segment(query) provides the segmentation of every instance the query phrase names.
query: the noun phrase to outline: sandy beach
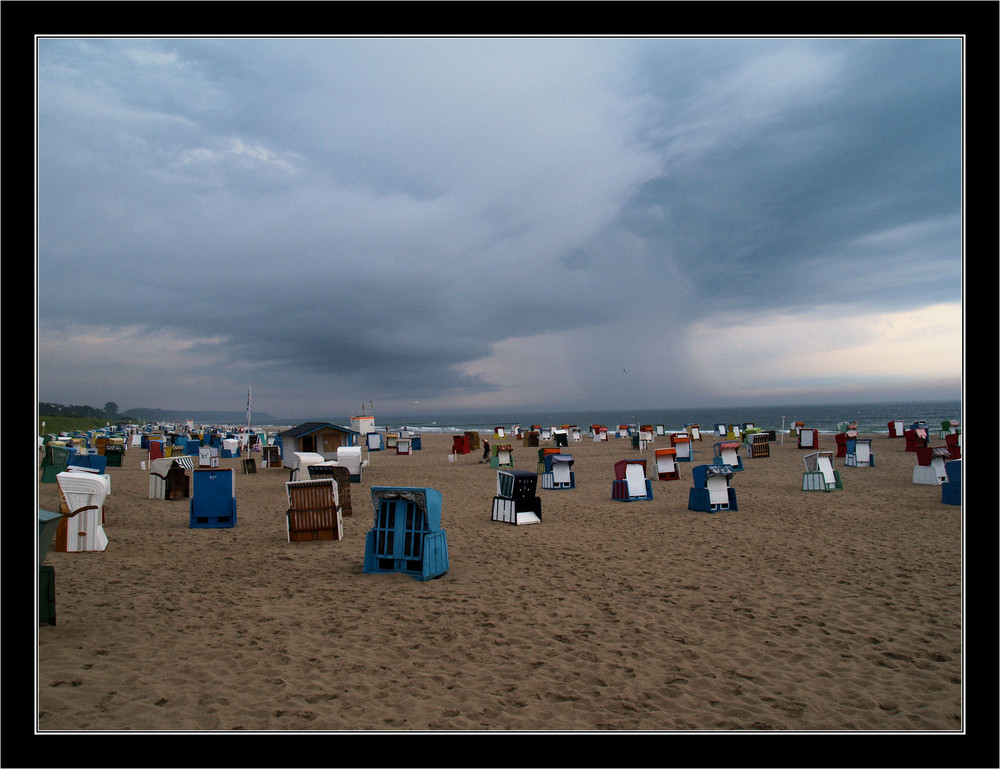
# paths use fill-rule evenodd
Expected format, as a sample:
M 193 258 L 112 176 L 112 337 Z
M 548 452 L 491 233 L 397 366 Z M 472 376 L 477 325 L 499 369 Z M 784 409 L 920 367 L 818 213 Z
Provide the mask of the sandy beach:
M 152 730 L 643 731 L 742 730 L 868 731 L 957 730 L 962 729 L 961 507 L 942 504 L 940 488 L 911 482 L 916 458 L 901 439 L 872 436 L 875 467 L 846 467 L 836 458 L 844 489 L 831 492 L 802 492 L 803 451 L 789 435 L 770 444 L 771 457 L 748 459 L 732 479 L 739 510 L 711 514 L 687 509 L 693 466 L 710 463 L 716 438 L 707 432 L 676 481 L 655 480 L 652 451 L 670 445 L 662 436 L 641 453 L 626 439 L 570 442 L 577 488 L 539 491 L 543 521 L 516 527 L 490 520 L 497 473 L 474 452 L 449 461 L 451 435 L 423 435 L 421 449 L 408 455 L 365 451 L 369 464 L 351 490 L 352 510 L 341 541 L 287 542 L 285 524 L 287 469 L 265 468 L 244 475 L 240 459 L 219 460 L 235 470 L 238 523 L 230 529 L 190 529 L 188 500 L 150 500 L 146 450 L 129 447 L 122 467 L 109 468 L 112 492 L 105 504 L 106 551 L 48 554 L 44 562 L 55 567 L 57 624 L 38 627 L 38 731 Z M 365 535 L 372 526 L 371 486 L 419 486 L 440 490 L 450 566 L 446 575 L 423 583 L 404 574 L 363 574 Z M 611 499 L 616 460 L 646 457 L 654 499 L 627 503 Z M 539 451 L 509 438 L 515 469 L 535 471 Z M 58 485 L 39 482 L 39 507 L 58 510 Z M 833 435 L 822 435 L 819 449 L 837 451 Z

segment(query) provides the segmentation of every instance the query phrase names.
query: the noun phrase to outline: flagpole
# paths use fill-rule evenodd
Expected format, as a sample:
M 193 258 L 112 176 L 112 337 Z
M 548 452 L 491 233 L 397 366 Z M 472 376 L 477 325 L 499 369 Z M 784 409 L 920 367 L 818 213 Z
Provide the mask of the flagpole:
M 248 380 L 248 388 L 247 411 L 247 432 L 250 433 L 251 421 L 251 384 Z

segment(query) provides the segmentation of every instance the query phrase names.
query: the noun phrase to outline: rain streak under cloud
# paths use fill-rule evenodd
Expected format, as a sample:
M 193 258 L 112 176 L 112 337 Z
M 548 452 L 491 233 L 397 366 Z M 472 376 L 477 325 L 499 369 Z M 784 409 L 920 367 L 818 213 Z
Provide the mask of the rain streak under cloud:
M 959 397 L 962 368 L 962 45 L 961 39 L 371 38 L 40 38 L 37 44 L 38 398 L 47 401 L 143 407 L 240 410 L 252 380 L 256 407 L 275 415 L 303 418 L 344 414 L 373 400 L 385 414 L 418 401 L 427 411 L 557 407 L 660 407 Z

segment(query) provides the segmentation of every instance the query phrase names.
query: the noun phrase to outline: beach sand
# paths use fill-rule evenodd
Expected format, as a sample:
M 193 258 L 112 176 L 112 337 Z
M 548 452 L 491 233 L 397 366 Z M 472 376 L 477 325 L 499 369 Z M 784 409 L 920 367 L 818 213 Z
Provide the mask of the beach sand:
M 106 551 L 83 553 L 49 552 L 44 562 L 55 567 L 57 625 L 38 627 L 38 730 L 558 730 L 961 730 L 961 507 L 942 504 L 940 487 L 912 483 L 916 455 L 899 439 L 873 435 L 874 468 L 853 468 L 835 458 L 845 488 L 831 492 L 802 492 L 803 456 L 793 437 L 779 435 L 768 458 L 744 459 L 745 470 L 733 476 L 739 510 L 711 514 L 687 510 L 692 467 L 712 461 L 714 437 L 707 432 L 676 481 L 653 480 L 653 501 L 619 502 L 611 496 L 615 461 L 645 456 L 652 473 L 652 450 L 670 445 L 661 435 L 642 453 L 624 439 L 570 442 L 577 488 L 539 491 L 543 522 L 519 527 L 490 520 L 497 473 L 474 452 L 448 462 L 452 436 L 431 433 L 411 455 L 365 451 L 371 463 L 351 489 L 353 515 L 345 518 L 343 541 L 287 542 L 285 528 L 287 468 L 243 473 L 241 459 L 219 460 L 235 470 L 238 523 L 231 529 L 190 529 L 188 500 L 150 500 L 145 450 L 129 448 L 122 468 L 109 468 L 113 490 L 105 505 Z M 365 536 L 373 523 L 369 488 L 374 485 L 431 487 L 441 491 L 450 570 L 425 583 L 404 574 L 363 574 Z M 510 438 L 515 469 L 536 471 L 538 451 Z M 39 506 L 58 510 L 57 485 L 39 483 Z M 823 435 L 818 448 L 836 451 L 833 436 Z

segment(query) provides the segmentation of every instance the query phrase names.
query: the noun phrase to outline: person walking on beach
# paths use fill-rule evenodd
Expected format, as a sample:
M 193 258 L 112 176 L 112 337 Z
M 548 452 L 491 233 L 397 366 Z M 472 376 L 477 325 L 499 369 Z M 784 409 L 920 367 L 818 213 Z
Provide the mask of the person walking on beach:
M 490 446 L 487 440 L 483 439 L 483 454 L 480 463 L 485 463 L 489 461 L 490 457 Z

